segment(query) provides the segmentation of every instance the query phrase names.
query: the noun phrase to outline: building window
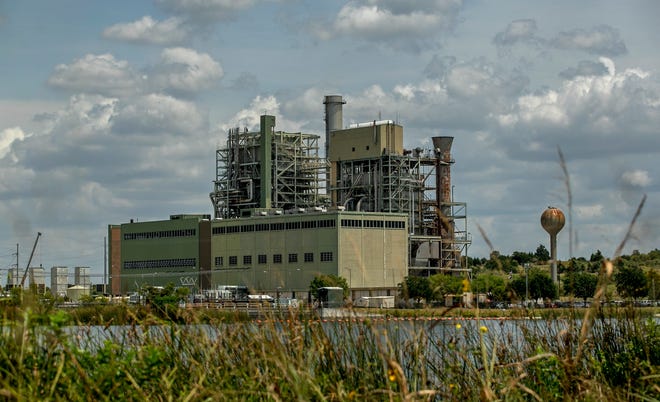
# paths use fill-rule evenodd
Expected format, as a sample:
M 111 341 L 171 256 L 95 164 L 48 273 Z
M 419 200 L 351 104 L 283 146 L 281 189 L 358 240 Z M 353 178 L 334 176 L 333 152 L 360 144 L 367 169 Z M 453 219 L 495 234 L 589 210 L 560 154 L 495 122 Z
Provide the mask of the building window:
M 290 253 L 288 256 L 288 262 L 290 263 L 294 263 L 298 262 L 298 255 L 295 253 Z
M 222 256 L 218 256 L 216 257 L 215 258 L 215 266 L 218 267 L 223 266 L 223 258 Z
M 229 259 L 229 265 L 237 265 L 237 256 L 230 256 Z
M 313 262 L 314 260 L 314 254 L 312 253 L 304 253 L 304 262 Z
M 125 261 L 123 265 L 125 269 L 142 269 L 165 268 L 191 268 L 196 266 L 196 258 L 180 258 L 178 259 L 152 260 L 129 261 Z
M 368 151 L 370 148 L 368 144 L 365 149 Z
M 251 265 L 252 263 L 252 256 L 250 255 L 247 255 L 243 256 L 243 264 L 246 265 Z
M 322 262 L 329 262 L 333 261 L 333 253 L 331 252 L 321 252 L 320 254 L 320 258 Z
M 352 152 L 355 152 L 355 147 L 352 147 Z
M 348 227 L 352 228 L 357 227 L 362 227 L 362 220 L 352 219 L 342 219 L 341 222 L 341 226 L 344 227 Z
M 261 255 L 258 255 L 258 263 L 261 264 L 266 264 L 267 262 L 267 255 L 263 254 L 259 254 Z
M 273 257 L 273 263 L 280 264 L 282 263 L 282 254 L 274 254 Z

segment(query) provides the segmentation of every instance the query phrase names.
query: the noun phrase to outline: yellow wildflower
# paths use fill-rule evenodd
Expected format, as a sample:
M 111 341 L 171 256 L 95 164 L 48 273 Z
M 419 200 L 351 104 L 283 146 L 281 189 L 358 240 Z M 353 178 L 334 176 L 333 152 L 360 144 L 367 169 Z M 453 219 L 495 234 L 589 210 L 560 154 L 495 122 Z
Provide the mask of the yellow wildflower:
M 393 369 L 388 369 L 388 378 L 390 382 L 394 382 L 396 381 L 396 377 Z

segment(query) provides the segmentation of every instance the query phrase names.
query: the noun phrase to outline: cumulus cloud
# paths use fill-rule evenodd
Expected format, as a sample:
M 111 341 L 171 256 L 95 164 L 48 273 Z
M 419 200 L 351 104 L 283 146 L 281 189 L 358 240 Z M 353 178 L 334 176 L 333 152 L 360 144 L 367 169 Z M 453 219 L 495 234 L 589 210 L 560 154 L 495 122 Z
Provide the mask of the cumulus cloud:
M 602 75 L 580 75 L 564 81 L 558 89 L 547 89 L 537 93 L 520 96 L 510 112 L 496 116 L 506 135 L 517 135 L 523 131 L 529 141 L 538 140 L 545 143 L 549 137 L 556 143 L 571 142 L 574 152 L 582 156 L 595 155 L 604 152 L 608 153 L 616 149 L 620 152 L 640 152 L 658 148 L 653 140 L 655 129 L 660 122 L 660 111 L 658 107 L 660 96 L 660 88 L 647 72 L 636 69 L 629 69 L 617 72 L 611 59 L 601 58 L 600 63 L 607 69 L 607 73 Z M 635 141 L 620 141 L 631 133 L 635 133 Z
M 8 154 L 10 153 L 12 144 L 16 141 L 21 141 L 28 135 L 19 127 L 12 127 L 0 131 L 0 159 L 4 158 Z
M 625 44 L 618 31 L 613 27 L 606 25 L 600 25 L 589 30 L 577 29 L 560 33 L 554 38 L 549 41 L 555 47 L 562 49 L 580 50 L 592 54 L 606 56 L 616 56 L 628 53 Z
M 77 59 L 69 64 L 58 64 L 48 80 L 48 84 L 54 87 L 76 92 L 95 93 L 112 96 L 127 95 L 138 92 L 142 84 L 140 77 L 130 68 L 127 61 L 117 60 L 110 54 L 103 54 L 99 55 L 87 54 L 83 58 Z
M 597 218 L 602 216 L 604 212 L 604 205 L 600 204 L 596 204 L 592 205 L 579 205 L 574 207 L 575 212 L 576 214 L 576 218 L 589 219 Z
M 163 45 L 170 45 L 185 42 L 190 32 L 184 27 L 183 20 L 177 17 L 169 18 L 163 21 L 154 20 L 151 16 L 145 16 L 137 21 L 126 23 L 121 23 L 110 26 L 103 31 L 103 35 L 105 38 L 130 42 Z
M 12 206 L 18 211 L 27 211 L 44 226 L 65 224 L 74 227 L 83 223 L 87 227 L 99 224 L 98 217 L 103 216 L 103 224 L 129 212 L 133 217 L 137 209 L 144 209 L 140 216 L 153 216 L 148 202 L 140 202 L 155 197 L 177 205 L 174 212 L 194 203 L 199 207 L 207 206 L 209 171 L 213 164 L 212 140 L 209 135 L 207 117 L 199 111 L 194 103 L 180 100 L 164 94 L 152 94 L 135 97 L 113 98 L 99 95 L 79 94 L 71 97 L 67 105 L 56 112 L 41 116 L 45 130 L 28 135 L 20 128 L 6 129 L 0 132 L 2 148 L 11 141 L 12 158 L 5 157 L 0 165 L 0 175 L 4 178 L 0 184 L 0 198 L 3 206 Z
M 208 89 L 214 86 L 218 80 L 222 78 L 224 74 L 223 70 L 220 64 L 209 55 L 205 53 L 199 53 L 192 49 L 177 47 L 164 49 L 161 54 L 161 64 L 153 67 L 150 72 L 149 79 L 151 86 L 158 91 L 163 90 L 172 90 L 177 92 L 188 93 Z
M 276 129 L 289 132 L 295 132 L 302 131 L 302 127 L 306 124 L 306 121 L 296 121 L 286 117 L 281 110 L 281 103 L 276 97 L 272 95 L 266 96 L 256 96 L 250 103 L 248 107 L 242 109 L 236 113 L 224 123 L 218 126 L 216 130 L 221 133 L 225 133 L 231 128 L 240 127 L 244 127 L 250 130 L 258 130 L 260 126 L 260 116 L 264 114 L 276 116 Z M 318 104 L 321 105 L 321 99 Z
M 652 180 L 649 175 L 649 172 L 645 170 L 631 170 L 631 171 L 622 172 L 621 179 L 624 185 L 635 187 L 646 187 L 650 185 Z
M 521 19 L 519 20 L 515 20 L 508 24 L 504 31 L 498 32 L 493 39 L 493 43 L 499 46 L 511 46 L 520 43 L 536 43 L 540 40 L 537 36 L 537 27 L 535 19 Z
M 581 76 L 597 76 L 602 75 L 609 74 L 609 67 L 603 61 L 581 60 L 576 67 L 567 68 L 559 73 L 559 76 L 567 80 L 571 80 L 576 77 Z
M 120 103 L 117 114 L 113 117 L 114 130 L 119 133 L 126 134 L 156 134 L 160 137 L 169 133 L 182 134 L 198 131 L 205 125 L 204 118 L 198 111 L 194 103 L 182 100 L 163 94 L 151 94 Z
M 521 44 L 548 49 L 574 50 L 600 56 L 612 57 L 627 54 L 627 48 L 617 29 L 607 25 L 600 25 L 587 30 L 579 28 L 561 32 L 550 38 L 544 38 L 539 35 L 536 21 L 532 19 L 513 20 L 505 29 L 494 36 L 493 41 L 502 55 L 506 55 L 514 45 Z
M 450 31 L 454 27 L 462 5 L 462 0 L 409 1 L 391 0 L 365 0 L 350 2 L 342 7 L 333 21 L 327 28 L 322 25 L 317 25 L 315 33 L 321 39 L 325 40 L 340 36 L 349 37 L 409 51 L 415 51 L 420 50 L 422 45 L 431 46 L 437 46 L 438 33 Z

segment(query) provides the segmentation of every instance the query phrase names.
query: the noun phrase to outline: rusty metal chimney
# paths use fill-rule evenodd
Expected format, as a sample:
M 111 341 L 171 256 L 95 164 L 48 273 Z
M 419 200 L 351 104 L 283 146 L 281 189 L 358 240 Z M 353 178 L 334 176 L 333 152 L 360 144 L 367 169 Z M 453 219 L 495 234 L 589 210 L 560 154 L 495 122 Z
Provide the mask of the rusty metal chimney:
M 451 164 L 454 162 L 451 157 L 451 148 L 454 137 L 444 136 L 437 137 L 432 137 L 434 152 L 437 162 L 437 169 L 436 173 L 437 177 L 437 184 L 436 189 L 438 202 L 444 203 L 448 203 L 452 202 L 451 187 Z

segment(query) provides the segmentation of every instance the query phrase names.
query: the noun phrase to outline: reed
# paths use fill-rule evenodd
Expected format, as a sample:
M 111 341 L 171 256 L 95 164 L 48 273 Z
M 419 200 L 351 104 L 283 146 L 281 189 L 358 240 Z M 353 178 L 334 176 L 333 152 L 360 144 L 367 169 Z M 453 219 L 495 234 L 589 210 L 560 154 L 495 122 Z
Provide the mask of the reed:
M 188 400 L 301 401 L 402 400 L 654 400 L 659 393 L 660 331 L 656 320 L 640 317 L 631 309 L 600 308 L 595 311 L 589 337 L 584 338 L 580 319 L 573 323 L 566 319 L 520 319 L 498 320 L 480 319 L 408 320 L 389 318 L 302 319 L 298 316 L 272 317 L 259 321 L 222 320 L 211 323 L 191 321 L 183 325 L 151 316 L 140 318 L 130 308 L 125 313 L 133 316 L 127 325 L 90 325 L 72 320 L 72 313 L 62 310 L 48 311 L 48 322 L 30 307 L 22 309 L 21 320 L 6 321 L 0 336 L 0 397 L 7 400 Z

